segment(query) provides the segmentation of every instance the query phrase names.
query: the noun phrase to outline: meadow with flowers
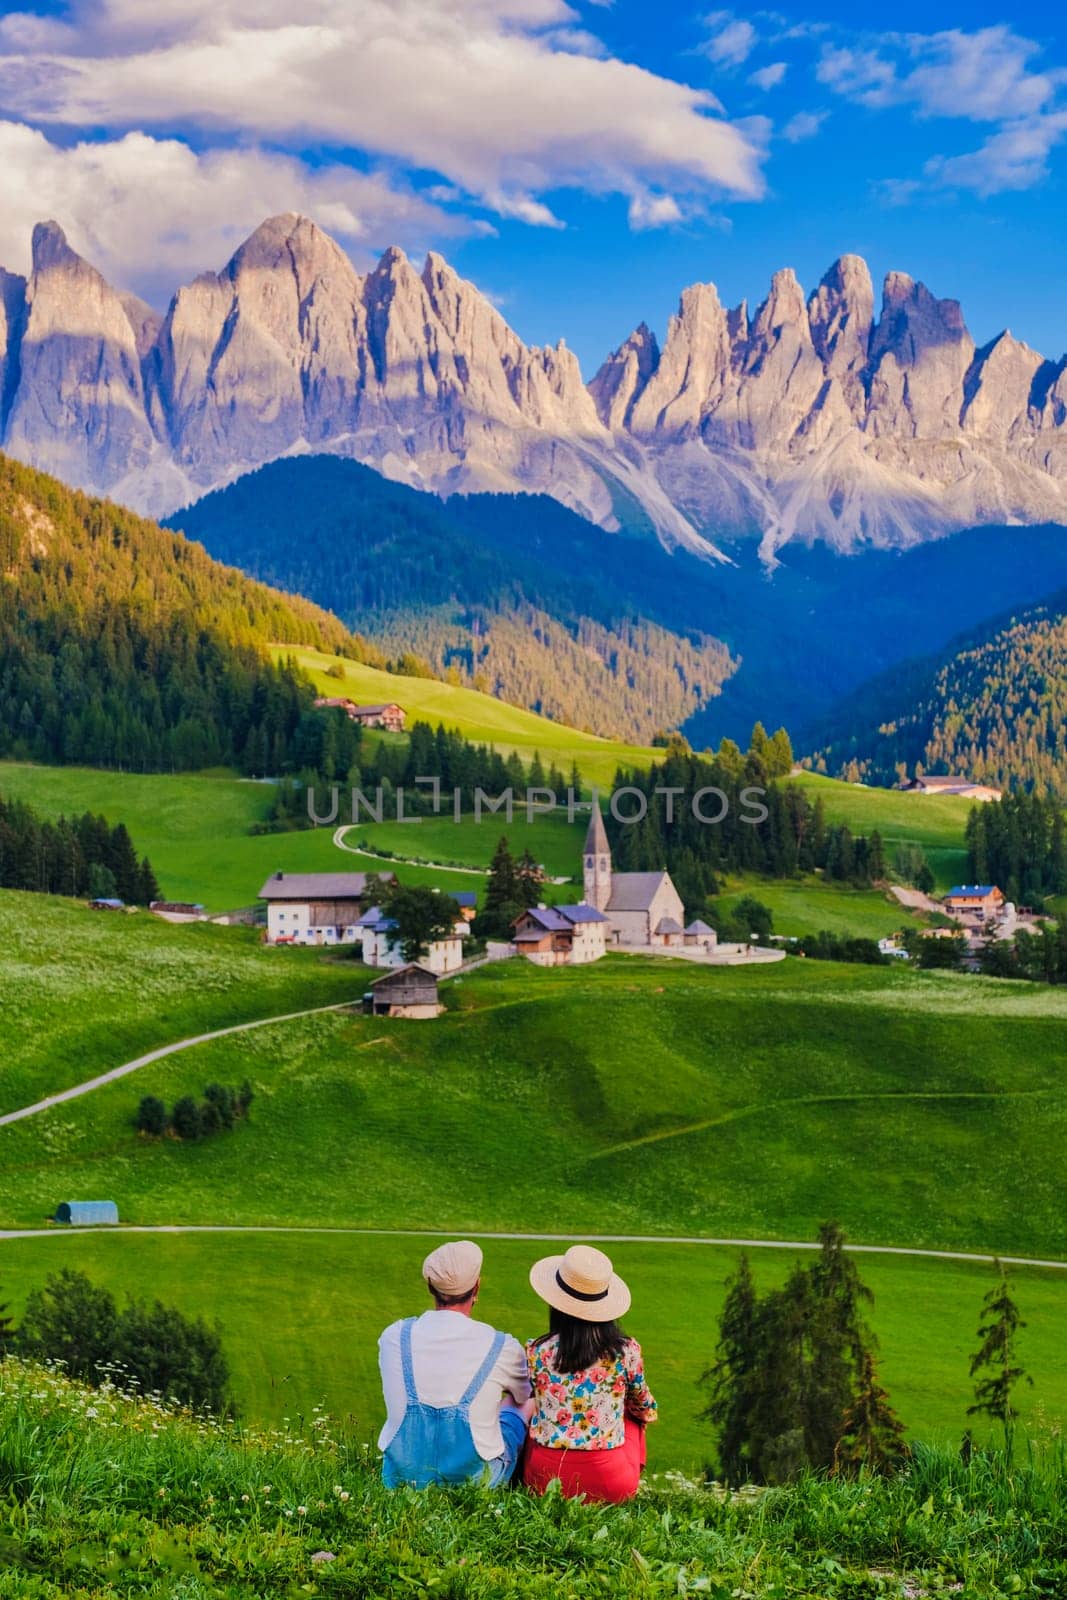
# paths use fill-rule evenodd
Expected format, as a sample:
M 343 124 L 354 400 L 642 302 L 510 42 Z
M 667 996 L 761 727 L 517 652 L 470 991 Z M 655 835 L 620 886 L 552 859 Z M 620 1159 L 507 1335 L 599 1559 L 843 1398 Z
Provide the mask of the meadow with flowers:
M 243 1417 L 273 1422 L 324 1401 L 370 1440 L 379 1412 L 374 1343 L 385 1321 L 421 1304 L 418 1268 L 430 1231 L 624 1234 L 809 1240 L 830 1215 L 858 1242 L 1058 1258 L 1066 1155 L 1062 1056 L 1067 997 L 1046 987 L 814 962 L 730 971 L 612 956 L 595 967 L 544 971 L 514 964 L 479 970 L 446 987 L 447 1015 L 425 1027 L 338 1010 L 203 1044 L 0 1131 L 0 1228 L 39 1228 L 63 1198 L 114 1198 L 123 1224 L 117 1234 L 54 1233 L 0 1242 L 0 1296 L 18 1314 L 27 1294 L 60 1265 L 80 1266 L 121 1296 L 126 1287 L 220 1322 Z M 358 997 L 366 978 L 358 964 L 310 951 L 262 949 L 244 929 L 166 926 L 144 917 L 105 918 L 42 896 L 0 896 L 6 938 L 0 946 L 6 1053 L 0 1080 L 7 1105 L 81 1079 L 152 1044 L 244 1015 Z M 958 1441 L 970 1395 L 966 1365 L 989 1268 L 964 1262 L 865 1257 L 890 1392 L 915 1436 Z M 692 1387 L 712 1351 L 723 1286 L 737 1253 L 675 1242 L 611 1246 L 635 1282 L 645 1284 L 632 1329 L 654 1351 L 665 1416 L 655 1444 L 661 1464 L 696 1469 L 712 1448 Z M 1067 1316 L 1067 1273 L 1035 1268 L 1016 1272 L 1024 1318 L 1023 1358 L 1037 1381 L 1024 1400 L 1035 1427 L 1067 1417 L 1067 1377 L 1058 1353 Z M 249 1119 L 201 1144 L 138 1135 L 132 1117 L 144 1093 L 166 1101 L 248 1078 L 255 1095 Z M 539 1330 L 525 1278 L 531 1244 L 492 1241 L 485 1312 L 527 1336 Z M 133 1234 L 126 1227 L 275 1228 L 315 1231 Z M 770 1283 L 789 1268 L 787 1252 L 761 1251 L 756 1270 Z
M 1061 1492 L 1064 1454 L 1058 1441 L 1037 1442 L 1011 1470 L 998 1455 L 978 1453 L 965 1464 L 953 1453 L 920 1446 L 906 1470 L 889 1480 L 804 1479 L 787 1490 L 728 1492 L 674 1473 L 653 1474 L 630 1506 L 606 1508 L 506 1491 L 383 1491 L 372 1453 L 326 1411 L 267 1430 L 182 1413 L 162 1396 L 133 1396 L 115 1384 L 88 1390 L 53 1370 L 7 1360 L 0 1368 L 0 1595 L 5 1600 L 118 1600 L 141 1595 L 180 1600 L 271 1600 L 310 1595 L 380 1600 L 399 1595 L 441 1596 L 451 1600 L 658 1600 L 695 1594 L 711 1600 L 936 1600 L 1007 1600 L 1022 1595 L 1055 1597 L 1067 1590 L 1067 1505 Z

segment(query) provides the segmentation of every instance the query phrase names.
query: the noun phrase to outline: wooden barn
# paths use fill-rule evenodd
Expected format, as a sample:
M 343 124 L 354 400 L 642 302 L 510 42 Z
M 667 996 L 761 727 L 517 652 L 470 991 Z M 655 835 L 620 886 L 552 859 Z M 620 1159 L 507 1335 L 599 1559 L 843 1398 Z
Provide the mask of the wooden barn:
M 434 1018 L 445 1009 L 439 1000 L 437 975 L 418 964 L 409 964 L 391 971 L 373 982 L 363 998 L 363 1010 L 365 1014 L 420 1020 Z

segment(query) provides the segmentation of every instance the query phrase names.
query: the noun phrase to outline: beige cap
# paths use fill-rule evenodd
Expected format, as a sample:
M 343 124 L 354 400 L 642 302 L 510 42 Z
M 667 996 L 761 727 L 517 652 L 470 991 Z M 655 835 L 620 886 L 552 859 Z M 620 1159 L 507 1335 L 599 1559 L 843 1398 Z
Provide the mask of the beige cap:
M 612 1321 L 628 1312 L 631 1302 L 630 1292 L 624 1280 L 615 1273 L 610 1257 L 588 1245 L 574 1245 L 563 1255 L 554 1255 L 538 1261 L 530 1271 L 530 1282 L 535 1292 L 551 1306 L 584 1321 L 603 1322 Z
M 447 1297 L 462 1296 L 473 1290 L 480 1277 L 483 1261 L 483 1252 L 474 1242 L 466 1240 L 442 1244 L 426 1257 L 422 1270 L 425 1279 L 432 1289 Z

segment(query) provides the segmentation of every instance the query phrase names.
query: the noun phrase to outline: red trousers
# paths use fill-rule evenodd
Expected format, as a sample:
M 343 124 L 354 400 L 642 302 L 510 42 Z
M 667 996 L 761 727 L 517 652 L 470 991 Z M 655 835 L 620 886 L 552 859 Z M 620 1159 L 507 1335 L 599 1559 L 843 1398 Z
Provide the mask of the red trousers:
M 558 1479 L 566 1497 L 584 1496 L 590 1500 L 617 1503 L 627 1500 L 636 1494 L 646 1459 L 645 1427 L 626 1417 L 624 1444 L 618 1448 L 597 1450 L 548 1448 L 530 1440 L 527 1445 L 523 1467 L 525 1485 L 536 1494 L 543 1494 L 551 1482 Z

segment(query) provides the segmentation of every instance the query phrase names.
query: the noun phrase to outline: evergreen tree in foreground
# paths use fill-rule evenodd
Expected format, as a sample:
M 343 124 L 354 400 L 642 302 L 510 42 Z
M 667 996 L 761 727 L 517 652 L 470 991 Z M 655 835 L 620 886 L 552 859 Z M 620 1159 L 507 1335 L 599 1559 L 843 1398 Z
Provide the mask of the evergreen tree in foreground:
M 878 1381 L 876 1362 L 870 1350 L 863 1353 L 858 1392 L 843 1416 L 843 1430 L 834 1453 L 834 1472 L 850 1476 L 863 1468 L 878 1473 L 886 1473 L 901 1465 L 912 1454 L 904 1438 L 905 1428 L 892 1407 L 887 1392 Z
M 839 1226 L 829 1222 L 820 1229 L 820 1251 L 810 1266 L 797 1265 L 783 1287 L 758 1297 L 746 1258 L 728 1286 L 715 1359 L 703 1378 L 712 1392 L 703 1416 L 719 1429 L 719 1474 L 728 1481 L 789 1482 L 806 1469 L 821 1471 L 891 1470 L 904 1456 L 903 1429 L 877 1379 L 873 1353 L 875 1341 L 863 1313 L 874 1297 L 859 1277 Z
M 977 1336 L 981 1342 L 970 1363 L 970 1376 L 979 1378 L 975 1388 L 975 1403 L 968 1408 L 968 1415 L 985 1415 L 1001 1423 L 1004 1431 L 1006 1452 L 1011 1455 L 1015 1423 L 1018 1413 L 1013 1403 L 1012 1392 L 1021 1380 L 1032 1385 L 1032 1379 L 1017 1362 L 1015 1345 L 1018 1331 L 1027 1325 L 1021 1318 L 1001 1262 L 997 1260 L 998 1283 L 985 1295 Z

